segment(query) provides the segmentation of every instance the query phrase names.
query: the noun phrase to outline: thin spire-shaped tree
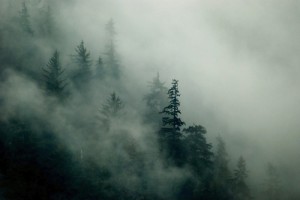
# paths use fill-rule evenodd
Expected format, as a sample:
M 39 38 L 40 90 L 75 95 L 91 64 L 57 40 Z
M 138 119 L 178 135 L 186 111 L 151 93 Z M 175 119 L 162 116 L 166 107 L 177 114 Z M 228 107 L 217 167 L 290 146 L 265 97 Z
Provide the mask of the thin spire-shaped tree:
M 23 30 L 27 33 L 31 35 L 33 35 L 34 32 L 33 32 L 30 21 L 30 17 L 29 12 L 27 6 L 25 2 L 24 3 L 23 1 L 22 6 L 20 13 L 20 24 Z
M 63 95 L 64 89 L 66 85 L 66 83 L 65 79 L 62 78 L 62 73 L 63 75 L 64 71 L 61 66 L 59 56 L 57 49 L 53 54 L 46 66 L 46 68 L 43 68 L 43 72 L 45 83 L 46 90 L 48 94 L 57 96 L 58 97 L 62 97 Z
M 74 56 L 73 54 L 74 63 L 76 64 L 78 68 L 77 70 L 72 77 L 75 84 L 78 88 L 81 88 L 87 84 L 91 78 L 91 68 L 92 62 L 91 58 L 90 53 L 87 49 L 84 44 L 84 41 L 81 41 L 80 43 L 75 49 L 76 54 Z
M 241 200 L 251 199 L 250 189 L 249 188 L 246 182 L 246 180 L 248 176 L 248 171 L 246 166 L 246 162 L 242 156 L 239 157 L 236 168 L 234 171 L 233 176 L 233 187 L 234 199 Z
M 115 37 L 116 33 L 115 26 L 113 19 L 110 19 L 108 23 L 106 24 L 105 29 L 106 27 L 107 38 L 105 54 L 106 56 L 105 64 L 107 65 L 107 69 L 109 73 L 110 76 L 116 79 L 119 79 L 120 77 L 120 67 L 118 62 L 115 44 Z
M 163 127 L 162 127 L 159 135 L 159 139 L 161 148 L 161 150 L 165 152 L 167 157 L 172 163 L 178 166 L 184 163 L 183 159 L 184 155 L 183 145 L 181 140 L 182 134 L 180 131 L 181 127 L 185 124 L 179 116 L 181 112 L 179 108 L 180 104 L 179 99 L 180 94 L 178 88 L 178 80 L 173 79 L 172 83 L 172 87 L 168 91 L 169 105 L 164 108 L 161 114 L 163 114 L 162 123 Z
M 152 124 L 156 126 L 161 126 L 160 113 L 163 109 L 168 103 L 168 98 L 167 93 L 168 89 L 165 85 L 165 83 L 160 80 L 160 77 L 158 72 L 157 74 L 149 84 L 150 89 L 149 93 L 145 95 L 143 99 L 145 100 L 147 106 L 146 109 L 147 109 L 145 115 L 145 122 Z
M 173 79 L 172 84 L 172 86 L 168 91 L 169 105 L 165 107 L 161 113 L 165 115 L 162 120 L 163 122 L 163 126 L 167 126 L 172 129 L 173 132 L 178 131 L 180 131 L 181 125 L 182 127 L 185 123 L 181 120 L 179 116 L 181 113 L 180 109 L 179 108 L 180 104 L 179 99 L 180 94 L 178 88 L 178 80 Z

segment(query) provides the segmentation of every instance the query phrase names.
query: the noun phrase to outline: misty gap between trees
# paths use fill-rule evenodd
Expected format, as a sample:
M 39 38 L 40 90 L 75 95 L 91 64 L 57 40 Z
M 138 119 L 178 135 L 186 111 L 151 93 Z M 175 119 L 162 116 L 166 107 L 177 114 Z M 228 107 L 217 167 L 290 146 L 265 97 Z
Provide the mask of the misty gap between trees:
M 99 24 L 105 33 L 105 38 L 88 45 L 83 38 L 75 43 L 68 37 L 71 33 L 64 30 L 59 23 L 57 11 L 61 4 L 71 5 L 72 0 L 66 2 L 29 0 L 19 1 L 1 0 L 0 55 L 0 82 L 0 195 L 1 199 L 18 199 L 85 200 L 90 199 L 123 200 L 184 200 L 242 200 L 259 199 L 264 200 L 299 199 L 300 197 L 287 191 L 279 171 L 276 165 L 265 161 L 264 175 L 257 182 L 261 185 L 254 187 L 251 181 L 251 171 L 247 166 L 247 158 L 242 155 L 236 160 L 231 159 L 227 149 L 232 148 L 226 144 L 227 139 L 220 134 L 215 140 L 210 142 L 206 136 L 211 133 L 195 118 L 195 123 L 189 124 L 182 116 L 181 104 L 186 104 L 181 100 L 180 79 L 163 80 L 158 72 L 153 72 L 145 81 L 149 88 L 141 93 L 132 92 L 131 85 L 145 84 L 135 82 L 125 73 L 130 67 L 123 64 L 118 49 L 118 21 L 108 18 L 106 24 Z M 94 45 L 104 51 L 98 55 L 89 50 L 90 45 Z

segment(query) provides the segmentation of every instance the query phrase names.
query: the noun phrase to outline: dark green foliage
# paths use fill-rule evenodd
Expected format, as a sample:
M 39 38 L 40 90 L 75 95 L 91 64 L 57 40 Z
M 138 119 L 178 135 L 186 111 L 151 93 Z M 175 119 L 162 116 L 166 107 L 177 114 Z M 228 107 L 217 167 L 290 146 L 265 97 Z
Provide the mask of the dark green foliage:
M 212 193 L 211 184 L 212 180 L 211 180 L 213 173 L 213 160 L 212 162 L 213 154 L 211 150 L 212 145 L 207 142 L 205 134 L 206 134 L 206 130 L 203 126 L 199 125 L 194 125 L 187 128 L 183 130 L 185 137 L 184 141 L 186 152 L 185 151 L 186 157 L 185 155 L 186 162 L 190 167 L 197 181 L 197 186 L 195 194 L 197 197 L 206 199 L 210 198 Z
M 193 125 L 195 126 L 190 126 L 182 131 L 186 134 L 184 141 L 187 149 L 187 163 L 192 167 L 194 172 L 200 177 L 202 177 L 206 175 L 209 171 L 211 171 L 213 163 L 212 159 L 213 155 L 212 150 L 211 152 L 212 145 L 207 142 L 206 139 L 205 135 L 206 133 L 206 129 L 200 125 Z
M 8 123 L 2 124 L 4 128 L 0 138 L 1 142 L 4 147 L 4 152 L 1 161 L 1 171 L 3 171 L 5 185 L 7 188 L 5 194 L 9 199 L 50 199 L 50 197 L 60 193 L 65 195 L 69 193 L 68 188 L 71 183 L 70 179 L 71 174 L 68 171 L 68 164 L 70 157 L 64 148 L 52 133 L 46 131 L 46 128 L 37 132 L 32 129 L 32 125 L 26 121 L 22 121 L 18 119 L 14 119 Z
M 58 50 L 57 52 L 56 50 L 46 66 L 46 68 L 43 68 L 44 76 L 45 80 L 45 84 L 46 90 L 49 95 L 53 95 L 57 97 L 63 97 L 64 89 L 66 85 L 65 81 L 62 77 L 62 75 L 64 71 L 61 66 L 59 56 Z
M 105 64 L 108 71 L 108 75 L 109 75 L 115 79 L 119 79 L 120 77 L 120 68 L 117 56 L 115 45 L 115 37 L 116 33 L 114 23 L 115 22 L 111 19 L 106 25 L 107 38 L 105 54 L 106 56 Z
M 181 126 L 185 124 L 179 117 L 181 113 L 179 109 L 180 103 L 178 97 L 180 96 L 178 88 L 178 81 L 173 79 L 172 86 L 168 91 L 169 99 L 169 105 L 165 107 L 161 113 L 163 116 L 162 120 L 163 126 L 160 131 L 159 136 L 159 140 L 161 147 L 161 151 L 165 151 L 166 155 L 169 159 L 169 162 L 173 163 L 179 166 L 184 163 L 184 150 L 183 145 L 181 140 L 182 138 L 182 134 L 180 131 Z
M 0 153 L 1 157 L 0 164 L 1 184 L 3 185 L 5 199 L 43 199 L 47 200 L 54 199 L 117 199 L 115 194 L 109 194 L 114 190 L 108 182 L 110 175 L 109 171 L 97 165 L 93 162 L 87 159 L 83 163 L 76 159 L 61 141 L 56 137 L 55 133 L 50 131 L 51 127 L 36 119 L 34 124 L 18 119 L 13 119 L 8 122 L 1 122 L 0 131 Z M 34 129 L 38 124 L 39 130 Z
M 170 130 L 174 132 L 179 131 L 180 131 L 181 125 L 182 127 L 185 123 L 179 118 L 179 114 L 181 114 L 181 112 L 179 109 L 180 103 L 178 97 L 180 96 L 178 88 L 178 80 L 173 79 L 172 84 L 172 86 L 168 91 L 169 105 L 165 107 L 161 113 L 164 115 L 163 119 L 162 119 L 164 128 L 165 127 L 170 128 Z
M 30 17 L 27 6 L 25 2 L 24 3 L 23 1 L 22 6 L 20 13 L 20 24 L 22 29 L 27 33 L 31 35 L 33 35 L 34 32 L 33 32 L 30 21 Z
M 239 200 L 244 200 L 251 199 L 250 190 L 247 184 L 246 180 L 248 176 L 248 172 L 246 167 L 246 163 L 243 157 L 241 156 L 238 161 L 237 164 L 236 168 L 234 171 L 232 182 L 233 189 L 234 195 L 234 199 Z

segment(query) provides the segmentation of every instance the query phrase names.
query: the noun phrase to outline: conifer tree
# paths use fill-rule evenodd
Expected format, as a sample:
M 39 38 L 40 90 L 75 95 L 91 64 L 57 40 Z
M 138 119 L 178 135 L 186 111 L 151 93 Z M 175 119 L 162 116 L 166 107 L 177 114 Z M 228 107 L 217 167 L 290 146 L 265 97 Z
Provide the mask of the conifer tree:
M 213 152 L 211 151 L 212 145 L 207 142 L 205 134 L 207 133 L 206 129 L 200 125 L 193 125 L 183 130 L 184 134 L 185 134 L 184 143 L 186 151 L 185 154 L 186 163 L 189 165 L 198 183 L 197 190 L 197 196 L 201 199 L 210 199 L 212 191 L 210 186 L 212 181 L 211 179 L 213 174 L 213 162 L 212 160 L 213 156 Z
M 213 152 L 211 151 L 212 145 L 207 142 L 206 139 L 205 135 L 207 132 L 205 128 L 203 126 L 199 125 L 193 125 L 195 126 L 190 126 L 182 131 L 186 134 L 185 140 L 185 144 L 187 149 L 187 161 L 198 175 L 201 176 L 206 173 L 207 173 L 208 170 L 211 170 L 213 162 L 212 161 Z
M 233 178 L 233 187 L 234 199 L 237 200 L 246 200 L 251 199 L 250 191 L 248 186 L 246 182 L 246 180 L 248 176 L 248 172 L 246 167 L 246 163 L 243 157 L 241 156 L 238 161 L 237 163 L 237 167 L 234 171 Z
M 172 83 L 172 87 L 168 91 L 169 105 L 165 107 L 161 113 L 163 116 L 162 120 L 163 126 L 160 132 L 159 138 L 161 146 L 161 150 L 165 151 L 168 157 L 175 165 L 179 165 L 183 164 L 184 151 L 181 139 L 182 139 L 182 134 L 180 131 L 181 127 L 185 124 L 179 116 L 182 113 L 179 109 L 180 103 L 178 98 L 180 96 L 178 88 L 178 80 L 173 79 Z
M 56 50 L 46 66 L 46 68 L 43 68 L 44 76 L 45 78 L 46 90 L 50 95 L 54 95 L 58 97 L 62 97 L 63 95 L 64 89 L 66 85 L 65 81 L 62 77 L 62 75 L 64 71 L 61 66 L 59 56 L 58 50 L 57 52 Z
M 74 56 L 75 60 L 75 61 L 82 70 L 88 72 L 90 71 L 90 67 L 92 62 L 90 58 L 90 53 L 86 48 L 84 44 L 84 43 L 83 39 L 77 47 L 76 46 L 75 52 L 76 50 L 76 55 Z
M 110 76 L 116 79 L 119 79 L 120 77 L 120 67 L 118 62 L 115 44 L 115 36 L 116 34 L 114 22 L 112 19 L 110 19 L 105 28 L 106 28 L 107 38 L 105 56 L 106 54 L 106 63 L 105 63 L 107 67 L 108 73 Z
M 20 13 L 20 24 L 23 30 L 27 33 L 31 35 L 33 35 L 34 32 L 33 32 L 30 21 L 30 17 L 27 6 L 25 2 L 24 3 L 23 1 L 22 6 Z
M 108 99 L 107 99 L 105 104 L 103 104 L 102 108 L 100 111 L 102 116 L 101 117 L 102 125 L 108 130 L 111 124 L 111 121 L 115 119 L 119 116 L 121 111 L 124 107 L 123 103 L 120 98 L 120 97 L 117 96 L 115 92 L 113 92 Z
M 157 76 L 153 78 L 152 82 L 150 82 L 149 87 L 150 87 L 150 91 L 146 96 L 145 94 L 144 99 L 146 102 L 147 107 L 146 114 L 146 118 L 145 120 L 149 123 L 159 124 L 158 120 L 160 111 L 163 110 L 164 106 L 166 106 L 168 102 L 168 98 L 166 94 L 167 92 L 167 88 L 165 87 L 165 83 L 160 81 L 159 73 L 157 73 Z
M 214 177 L 213 184 L 214 188 L 215 198 L 221 200 L 230 200 L 232 199 L 232 195 L 231 191 L 230 182 L 231 175 L 230 171 L 228 167 L 228 155 L 226 149 L 226 145 L 224 141 L 221 137 L 217 137 L 217 149 L 214 161 Z
M 81 41 L 79 45 L 75 48 L 76 53 L 73 57 L 75 63 L 79 69 L 76 71 L 73 77 L 73 79 L 77 87 L 83 87 L 83 85 L 87 84 L 91 77 L 91 71 L 90 66 L 91 68 L 92 62 L 90 57 L 90 53 L 86 48 L 84 44 L 84 41 Z
M 179 114 L 181 114 L 181 112 L 179 109 L 180 103 L 178 97 L 179 99 L 180 94 L 178 88 L 178 80 L 173 79 L 172 84 L 172 86 L 168 91 L 169 105 L 165 107 L 161 113 L 165 115 L 162 120 L 163 121 L 163 125 L 165 128 L 174 132 L 175 131 L 180 131 L 181 125 L 182 127 L 185 123 L 179 118 Z
M 123 104 L 120 98 L 120 97 L 117 96 L 115 92 L 114 92 L 109 96 L 111 97 L 107 99 L 106 104 L 103 105 L 103 107 L 102 112 L 104 116 L 109 117 L 116 117 L 119 113 L 122 108 L 123 108 Z

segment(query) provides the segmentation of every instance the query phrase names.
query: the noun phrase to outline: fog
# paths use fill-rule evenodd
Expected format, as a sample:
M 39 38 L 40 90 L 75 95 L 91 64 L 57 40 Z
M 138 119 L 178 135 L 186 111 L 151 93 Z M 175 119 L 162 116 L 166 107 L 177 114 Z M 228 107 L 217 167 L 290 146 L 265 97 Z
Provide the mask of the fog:
M 299 100 L 298 84 L 299 68 L 298 70 L 299 32 L 298 14 L 299 4 L 295 1 L 268 1 L 264 2 L 256 1 L 233 1 L 229 2 L 221 1 L 125 1 L 119 2 L 91 1 L 84 3 L 77 1 L 74 7 L 63 9 L 64 15 L 69 27 L 79 33 L 79 37 L 91 42 L 99 40 L 103 34 L 101 24 L 112 17 L 116 21 L 118 46 L 122 61 L 126 69 L 131 76 L 145 87 L 147 79 L 158 71 L 165 81 L 174 78 L 180 79 L 183 116 L 196 123 L 195 118 L 205 125 L 220 126 L 211 128 L 218 134 L 229 134 L 233 137 L 243 138 L 259 145 L 267 155 L 282 159 L 287 158 L 297 152 L 296 145 L 299 127 L 298 119 L 300 114 L 297 104 Z M 258 149 L 243 149 L 252 152 Z M 81 16 L 76 17 L 79 9 Z
M 21 73 L 13 70 L 6 70 L 1 76 L 5 77 L 0 92 L 4 105 L 1 112 L 3 120 L 17 114 L 34 116 L 51 122 L 51 126 L 72 151 L 77 151 L 75 146 L 82 145 L 100 152 L 93 152 L 93 158 L 101 154 L 98 162 L 105 166 L 119 161 L 106 157 L 114 150 L 110 143 L 111 138 L 122 137 L 117 133 L 120 129 L 130 135 L 143 152 L 158 155 L 155 145 L 147 145 L 148 137 L 152 138 L 151 128 L 143 125 L 140 118 L 144 103 L 143 98 L 148 90 L 148 83 L 157 73 L 168 88 L 174 78 L 179 80 L 180 98 L 182 117 L 187 124 L 201 124 L 208 130 L 207 138 L 209 142 L 216 145 L 216 136 L 223 136 L 230 158 L 230 166 L 233 167 L 241 154 L 245 158 L 249 172 L 249 183 L 255 193 L 263 182 L 266 164 L 270 161 L 277 166 L 285 190 L 299 195 L 299 175 L 300 161 L 298 157 L 300 136 L 300 109 L 298 105 L 300 100 L 300 74 L 299 63 L 300 3 L 294 0 L 282 1 L 276 0 L 258 1 L 188 0 L 184 1 L 176 0 L 130 0 L 115 1 L 107 0 L 86 0 L 52 1 L 55 11 L 54 19 L 62 36 L 54 42 L 37 39 L 31 46 L 39 48 L 41 57 L 37 58 L 33 55 L 28 62 L 39 63 L 39 66 L 31 66 L 29 71 L 40 70 L 47 62 L 53 49 L 58 49 L 67 74 L 71 73 L 72 69 L 70 58 L 79 42 L 83 39 L 94 61 L 100 56 L 105 56 L 106 34 L 104 26 L 112 18 L 116 28 L 116 38 L 115 42 L 121 70 L 123 85 L 119 87 L 109 81 L 106 85 L 95 80 L 86 95 L 73 94 L 70 105 L 50 108 L 57 101 L 48 98 L 40 91 L 39 85 Z M 83 136 L 80 132 L 95 132 L 99 128 L 91 121 L 98 115 L 97 111 L 104 104 L 107 97 L 113 90 L 124 100 L 126 120 L 117 121 L 110 132 L 117 135 L 103 136 L 104 146 L 93 148 L 92 140 L 80 145 Z M 175 167 L 165 171 L 160 160 L 147 169 L 148 174 L 155 174 L 148 184 L 156 190 L 155 181 L 164 174 L 166 183 L 171 180 L 179 181 L 190 175 L 185 169 Z M 19 56 L 23 55 L 22 48 L 28 44 L 23 41 L 19 44 L 8 44 L 4 42 L 4 47 L 15 45 L 20 51 Z M 35 5 L 43 6 L 48 1 L 28 1 L 29 8 Z M 123 172 L 117 175 L 118 180 L 128 180 Z M 156 193 L 162 194 L 171 189 L 163 188 Z M 2 16 L 12 15 L 1 8 Z M 138 181 L 130 179 L 129 183 L 139 185 Z M 8 6 L 9 1 L 1 0 L 1 4 Z M 112 170 L 117 173 L 119 169 L 116 165 Z M 76 87 L 69 83 L 69 91 Z M 38 72 L 34 72 L 32 77 L 38 76 Z M 71 134 L 80 135 L 72 139 Z M 122 148 L 118 155 L 122 157 Z M 49 108 L 53 112 L 49 116 Z M 93 124 L 86 129 L 89 123 Z M 16 6 L 15 11 L 21 7 Z

